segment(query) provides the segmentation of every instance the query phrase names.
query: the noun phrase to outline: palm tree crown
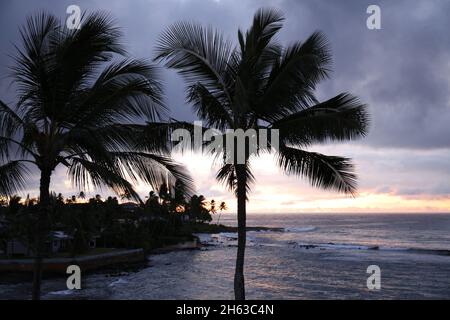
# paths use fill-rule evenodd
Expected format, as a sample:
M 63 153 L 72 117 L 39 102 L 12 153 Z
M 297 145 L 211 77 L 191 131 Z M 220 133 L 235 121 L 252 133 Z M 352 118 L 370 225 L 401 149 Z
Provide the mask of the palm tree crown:
M 238 31 L 238 46 L 224 39 L 220 32 L 191 23 L 182 22 L 172 25 L 159 38 L 156 60 L 163 61 L 167 67 L 175 69 L 184 77 L 187 84 L 187 99 L 193 106 L 199 118 L 209 127 L 217 129 L 224 133 L 226 129 L 279 129 L 279 147 L 277 151 L 278 164 L 286 173 L 307 177 L 314 186 L 354 194 L 356 190 L 356 179 L 350 159 L 306 151 L 305 149 L 314 143 L 348 140 L 364 136 L 368 126 L 368 116 L 365 105 L 349 93 L 342 93 L 324 102 L 318 102 L 314 92 L 318 83 L 330 76 L 331 56 L 327 40 L 321 32 L 316 32 L 303 42 L 294 42 L 285 48 L 275 40 L 275 36 L 282 27 L 284 17 L 278 10 L 262 9 L 255 14 L 252 25 L 247 32 Z M 223 164 L 216 177 L 237 192 L 238 204 L 238 216 L 239 236 L 235 283 L 235 294 L 238 299 L 245 298 L 243 283 L 243 261 L 245 242 L 245 203 L 250 185 L 254 178 L 249 165 L 250 153 L 246 149 L 245 164 L 231 163 Z M 218 158 L 222 159 L 224 155 L 219 151 Z M 263 148 L 259 145 L 257 155 Z
M 37 166 L 42 174 L 41 182 L 47 184 L 50 175 L 59 164 L 68 167 L 68 175 L 75 185 L 82 188 L 91 183 L 95 186 L 106 185 L 118 193 L 126 193 L 136 199 L 140 199 L 131 183 L 141 180 L 156 187 L 166 180 L 166 174 L 173 180 L 178 180 L 188 185 L 192 182 L 182 167 L 171 161 L 167 154 L 166 142 L 155 138 L 143 148 L 138 146 L 144 127 L 148 136 L 148 126 L 135 124 L 138 118 L 152 122 L 164 116 L 166 109 L 162 98 L 163 94 L 156 67 L 142 60 L 121 58 L 126 53 L 120 42 L 120 31 L 114 26 L 111 18 L 104 14 L 98 13 L 83 16 L 80 29 L 70 30 L 62 26 L 54 16 L 43 13 L 27 20 L 26 26 L 21 30 L 22 48 L 18 47 L 12 72 L 13 80 L 17 88 L 17 103 L 13 108 L 0 101 L 0 194 L 9 195 L 22 190 L 26 182 L 30 164 Z M 41 189 L 41 197 L 47 198 L 47 191 Z

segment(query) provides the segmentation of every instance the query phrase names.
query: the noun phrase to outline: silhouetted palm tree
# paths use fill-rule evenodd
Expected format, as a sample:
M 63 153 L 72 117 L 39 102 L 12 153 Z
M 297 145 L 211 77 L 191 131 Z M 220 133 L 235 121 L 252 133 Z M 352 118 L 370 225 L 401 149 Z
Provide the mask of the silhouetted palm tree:
M 144 61 L 124 58 L 125 52 L 120 42 L 120 33 L 109 16 L 99 13 L 83 16 L 80 29 L 69 30 L 54 16 L 42 13 L 28 19 L 26 24 L 21 30 L 22 46 L 18 47 L 12 72 L 13 80 L 17 88 L 17 103 L 12 107 L 0 101 L 0 195 L 10 195 L 24 188 L 30 173 L 29 166 L 36 166 L 40 173 L 40 207 L 39 230 L 33 286 L 33 298 L 37 300 L 40 296 L 42 257 L 47 224 L 47 210 L 50 203 L 49 187 L 52 174 L 59 165 L 65 166 L 69 177 L 78 188 L 106 185 L 119 194 L 127 192 L 135 199 L 141 201 L 132 184 L 140 179 L 155 188 L 168 179 L 181 181 L 188 186 L 192 182 L 183 167 L 173 162 L 168 155 L 164 139 L 160 137 L 142 149 L 137 146 L 140 141 L 140 135 L 145 128 L 148 136 L 148 126 L 135 124 L 138 119 L 152 122 L 164 115 L 166 110 L 162 100 L 163 95 L 156 68 Z
M 78 197 L 79 199 L 84 200 L 86 199 L 86 195 L 84 191 L 80 191 Z
M 126 190 L 121 194 L 120 193 L 120 197 L 122 201 L 127 200 L 131 200 L 132 197 L 130 193 Z
M 214 214 L 217 213 L 216 203 L 214 199 L 213 198 L 210 202 L 210 210 L 209 208 L 210 213 Z
M 219 212 L 220 210 L 219 216 L 217 222 L 217 224 L 220 224 L 220 219 L 223 211 L 229 210 L 228 209 L 228 208 L 225 202 L 221 202 L 219 208 Z
M 295 42 L 286 47 L 282 46 L 273 38 L 282 27 L 283 15 L 276 10 L 262 9 L 255 14 L 252 26 L 245 34 L 239 29 L 237 47 L 212 28 L 205 28 L 196 24 L 181 22 L 169 27 L 161 36 L 158 43 L 156 60 L 165 62 L 166 67 L 176 69 L 185 78 L 188 88 L 188 100 L 194 107 L 199 118 L 207 123 L 203 126 L 219 129 L 223 134 L 226 129 L 278 129 L 280 138 L 277 154 L 279 166 L 288 173 L 307 177 L 314 186 L 354 194 L 356 189 L 356 179 L 350 159 L 311 152 L 303 150 L 314 143 L 336 140 L 347 140 L 366 135 L 368 120 L 365 106 L 350 94 L 344 93 L 319 104 L 314 92 L 317 84 L 329 76 L 331 59 L 329 46 L 323 33 L 316 32 L 303 42 Z M 217 175 L 218 180 L 224 182 L 236 192 L 238 217 L 238 245 L 234 285 L 235 299 L 245 299 L 244 278 L 244 257 L 246 238 L 246 202 L 250 184 L 254 179 L 249 165 L 251 152 L 247 141 L 243 163 L 237 163 L 237 152 L 214 150 L 218 159 L 227 158 L 233 160 L 222 166 Z M 254 156 L 265 149 L 259 145 Z M 275 149 L 269 144 L 267 151 Z

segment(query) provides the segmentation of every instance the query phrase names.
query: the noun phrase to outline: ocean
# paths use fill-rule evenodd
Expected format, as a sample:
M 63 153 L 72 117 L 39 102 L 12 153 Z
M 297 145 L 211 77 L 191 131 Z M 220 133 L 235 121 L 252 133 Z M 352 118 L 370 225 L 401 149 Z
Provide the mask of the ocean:
M 260 215 L 248 214 L 248 226 L 282 227 L 284 231 L 253 231 L 248 233 L 245 268 L 247 299 L 450 299 L 450 215 L 446 214 L 320 214 Z M 202 250 L 180 251 L 148 256 L 148 264 L 139 269 L 117 272 L 99 272 L 82 276 L 82 290 L 70 291 L 66 289 L 65 279 L 46 279 L 43 285 L 43 299 L 233 299 L 233 278 L 236 249 L 236 234 L 225 233 L 214 235 L 198 235 L 205 246 Z M 30 282 L 12 284 L 0 284 L 0 299 L 20 299 L 29 298 Z M 374 265 L 380 268 L 379 289 L 369 289 L 367 285 L 368 267 Z M 235 226 L 236 215 L 223 214 L 221 222 Z

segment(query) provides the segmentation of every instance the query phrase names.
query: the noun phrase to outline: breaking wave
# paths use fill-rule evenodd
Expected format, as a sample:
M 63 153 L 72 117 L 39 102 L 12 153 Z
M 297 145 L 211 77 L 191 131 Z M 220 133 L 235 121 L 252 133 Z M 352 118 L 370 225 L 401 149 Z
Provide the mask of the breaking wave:
M 308 232 L 317 230 L 317 227 L 313 226 L 307 226 L 305 227 L 290 227 L 284 228 L 285 233 L 286 232 L 299 233 L 304 232 Z
M 287 243 L 295 248 L 304 249 L 319 249 L 324 250 L 328 249 L 359 250 L 368 250 L 391 251 L 397 251 L 413 253 L 420 254 L 428 254 L 446 256 L 450 256 L 450 250 L 444 249 L 435 249 L 413 248 L 391 247 L 372 245 L 371 246 L 365 245 L 352 244 L 336 243 L 300 243 L 292 241 Z

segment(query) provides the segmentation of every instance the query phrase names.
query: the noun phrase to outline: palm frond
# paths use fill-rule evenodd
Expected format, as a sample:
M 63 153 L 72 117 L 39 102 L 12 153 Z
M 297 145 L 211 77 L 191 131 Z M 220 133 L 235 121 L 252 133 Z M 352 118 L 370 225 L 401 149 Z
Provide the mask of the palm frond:
M 9 137 L 13 137 L 16 132 L 22 127 L 23 121 L 19 115 L 12 109 L 6 104 L 0 100 L 0 136 Z
M 22 43 L 22 47 L 16 47 L 16 54 L 13 58 L 15 63 L 11 68 L 14 83 L 17 85 L 18 101 L 18 110 L 24 114 L 27 113 L 29 118 L 42 119 L 46 116 L 44 108 L 48 106 L 51 93 L 52 86 L 49 74 L 53 69 L 54 65 L 54 53 L 51 40 L 55 33 L 59 32 L 60 28 L 58 19 L 52 15 L 43 12 L 34 16 L 28 18 L 24 27 L 20 29 Z
M 193 136 L 195 131 L 198 130 L 203 134 L 207 129 L 206 127 L 200 127 L 194 124 L 173 119 L 171 119 L 167 122 L 148 122 L 142 129 L 136 137 L 137 139 L 134 149 L 140 151 L 150 153 L 158 153 L 167 154 L 176 147 L 181 147 L 182 145 L 181 151 L 197 151 L 196 146 L 191 140 L 190 145 L 185 141 L 172 140 L 176 130 L 181 130 L 185 131 L 189 134 L 189 138 Z
M 30 173 L 28 169 L 24 164 L 19 161 L 11 161 L 5 164 L 0 165 L 0 196 L 11 196 L 15 194 L 24 190 L 26 186 L 27 180 Z
M 226 74 L 229 68 L 229 62 L 232 61 L 234 50 L 231 42 L 224 39 L 221 33 L 210 28 L 204 28 L 199 25 L 185 22 L 179 22 L 168 28 L 159 38 L 156 51 L 157 55 L 155 60 L 161 61 L 165 61 L 165 66 L 176 70 L 186 79 L 188 87 L 200 83 L 220 101 L 222 106 L 231 106 L 232 102 L 232 96 L 226 78 Z M 220 111 L 225 114 L 228 110 Z
M 167 109 L 163 101 L 163 93 L 162 84 L 159 79 L 159 73 L 156 67 L 142 60 L 132 59 L 134 60 L 125 60 L 111 65 L 102 72 L 93 86 L 85 89 L 79 93 L 79 96 L 73 99 L 71 103 L 73 111 L 69 119 L 78 127 L 85 127 L 103 125 L 108 125 L 123 121 L 131 122 L 137 117 L 151 121 L 162 117 L 166 114 Z
M 337 191 L 354 195 L 356 194 L 357 178 L 354 173 L 354 169 L 350 159 L 341 157 L 328 156 L 318 153 L 306 151 L 285 146 L 281 146 L 278 156 L 278 165 L 288 174 L 292 174 L 308 178 L 312 186 L 327 189 L 332 189 Z
M 132 186 L 119 172 L 104 164 L 77 157 L 73 157 L 71 160 L 71 164 L 68 171 L 68 176 L 74 185 L 80 189 L 88 189 L 92 185 L 96 188 L 101 188 L 102 186 L 106 186 L 112 189 L 117 194 L 122 194 L 126 192 L 134 199 L 138 201 L 142 201 L 139 196 Z
M 114 54 L 120 55 L 124 55 L 126 52 L 120 42 L 121 36 L 120 30 L 115 26 L 115 22 L 108 14 L 101 12 L 95 12 L 91 14 L 83 14 L 81 20 L 81 25 L 79 29 L 73 29 L 61 28 L 59 32 L 52 37 L 54 54 L 53 61 L 55 67 L 53 71 L 50 75 L 53 86 L 53 90 L 58 92 L 54 97 L 58 110 L 52 110 L 55 115 L 61 115 L 61 117 L 65 117 L 64 113 L 73 110 L 70 102 L 78 96 L 79 91 L 86 87 L 98 75 L 98 68 L 104 63 L 111 60 Z
M 245 39 L 241 31 L 238 32 L 238 36 L 241 48 L 243 60 L 252 59 L 258 59 L 263 51 L 269 44 L 278 31 L 282 28 L 282 23 L 284 20 L 284 15 L 279 10 L 268 8 L 263 8 L 258 10 L 254 16 L 253 22 L 251 28 L 246 32 Z
M 202 83 L 198 83 L 189 87 L 188 101 L 193 104 L 194 109 L 201 120 L 206 121 L 206 126 L 213 127 L 223 130 L 230 127 L 232 123 L 232 120 L 228 111 L 226 107 L 222 105 L 222 103 L 219 98 L 206 87 Z
M 328 77 L 331 69 L 331 55 L 328 42 L 324 34 L 320 32 L 315 32 L 304 42 L 297 42 L 287 47 L 277 60 L 273 59 L 273 64 L 262 95 L 259 98 L 256 112 L 269 121 L 273 121 L 293 111 L 303 109 L 307 107 L 312 103 L 317 103 L 314 93 L 317 84 L 322 80 Z
M 186 196 L 191 196 L 194 192 L 194 184 L 192 179 L 189 174 L 183 166 L 175 162 L 167 156 L 140 152 L 118 152 L 113 154 L 118 163 L 118 167 L 123 168 L 125 174 L 130 177 L 131 181 L 138 182 L 140 180 L 152 186 L 155 191 L 163 183 L 173 186 L 177 183 L 181 186 L 184 191 Z
M 234 113 L 244 114 L 249 113 L 251 109 L 255 109 L 254 104 L 258 102 L 258 98 L 264 88 L 271 70 L 271 66 L 278 60 L 283 48 L 273 39 L 276 34 L 281 28 L 284 20 L 283 14 L 280 11 L 272 9 L 259 9 L 255 15 L 252 26 L 246 33 L 244 38 L 242 31 L 237 32 L 241 48 L 241 60 L 237 69 L 237 73 L 235 81 L 235 91 L 234 89 L 235 100 Z
M 347 93 L 343 93 L 326 101 L 301 111 L 292 114 L 277 121 L 272 124 L 272 128 L 279 129 L 280 137 L 283 143 L 287 143 L 301 146 L 305 146 L 315 142 L 320 142 L 336 140 L 341 141 L 348 140 L 352 140 L 360 137 L 364 137 L 367 133 L 370 120 L 367 110 L 367 105 L 361 103 L 359 99 Z

